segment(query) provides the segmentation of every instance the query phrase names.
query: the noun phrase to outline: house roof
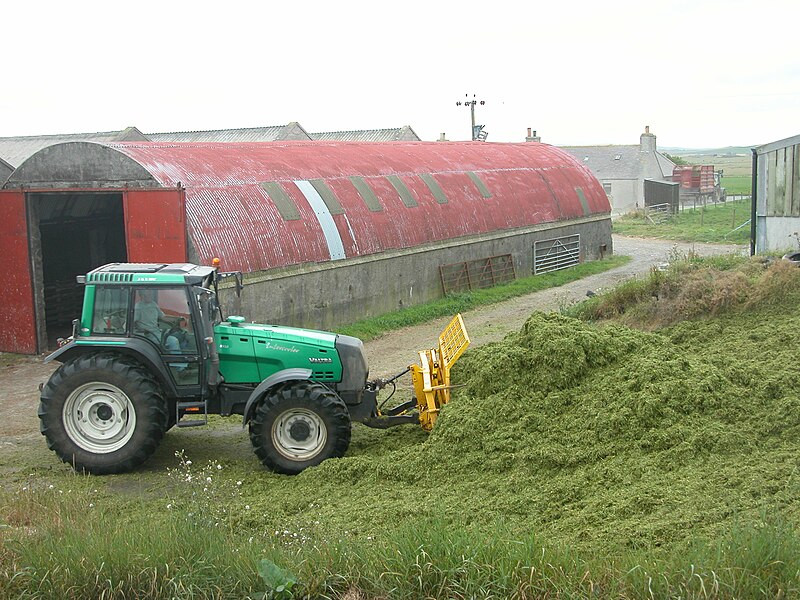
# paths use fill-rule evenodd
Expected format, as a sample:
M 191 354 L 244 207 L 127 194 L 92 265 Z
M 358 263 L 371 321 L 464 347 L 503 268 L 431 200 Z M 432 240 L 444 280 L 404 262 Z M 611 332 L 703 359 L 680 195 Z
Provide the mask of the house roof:
M 662 154 L 656 151 L 655 153 L 642 150 L 641 145 L 636 145 L 579 146 L 561 147 L 561 149 L 571 154 L 592 171 L 598 179 L 618 180 L 660 177 L 671 176 L 674 163 Z

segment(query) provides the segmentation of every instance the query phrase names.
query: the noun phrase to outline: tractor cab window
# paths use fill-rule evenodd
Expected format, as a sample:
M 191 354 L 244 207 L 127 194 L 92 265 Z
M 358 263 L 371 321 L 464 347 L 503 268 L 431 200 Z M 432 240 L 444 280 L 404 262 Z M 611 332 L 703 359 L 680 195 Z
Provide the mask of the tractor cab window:
M 149 340 L 155 344 L 166 354 L 197 354 L 197 347 L 192 324 L 191 312 L 185 287 L 179 288 L 139 288 L 134 291 L 133 334 Z
M 127 323 L 129 291 L 127 288 L 119 288 L 98 286 L 95 293 L 94 314 L 92 325 L 92 334 L 111 335 L 125 335 Z

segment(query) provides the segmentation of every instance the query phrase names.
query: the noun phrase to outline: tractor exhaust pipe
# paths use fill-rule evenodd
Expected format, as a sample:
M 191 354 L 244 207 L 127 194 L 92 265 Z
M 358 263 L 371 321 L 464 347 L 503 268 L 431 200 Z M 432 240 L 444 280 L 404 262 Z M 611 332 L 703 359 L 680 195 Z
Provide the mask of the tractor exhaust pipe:
M 210 304 L 210 292 L 205 291 L 200 294 L 199 300 L 205 331 L 205 340 L 209 348 L 209 357 L 210 361 L 207 382 L 210 387 L 214 388 L 220 383 L 219 378 L 219 368 L 220 360 L 216 344 L 214 338 Z

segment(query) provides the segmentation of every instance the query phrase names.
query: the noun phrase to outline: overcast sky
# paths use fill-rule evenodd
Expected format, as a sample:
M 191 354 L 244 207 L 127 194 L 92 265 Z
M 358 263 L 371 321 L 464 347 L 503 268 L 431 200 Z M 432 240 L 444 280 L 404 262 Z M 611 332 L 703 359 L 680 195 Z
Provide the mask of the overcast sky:
M 476 107 L 477 122 L 486 126 L 489 141 L 523 141 L 528 127 L 537 130 L 544 142 L 562 145 L 632 144 L 648 124 L 662 146 L 707 147 L 760 144 L 800 134 L 800 2 L 794 0 L 540 2 L 404 0 L 396 2 L 238 1 L 36 2 L 3 3 L 0 136 L 107 131 L 136 125 L 143 133 L 282 125 L 295 120 L 311 132 L 411 126 L 423 140 L 436 140 L 443 131 L 451 141 L 470 138 L 470 110 L 455 103 L 468 95 L 487 104 Z

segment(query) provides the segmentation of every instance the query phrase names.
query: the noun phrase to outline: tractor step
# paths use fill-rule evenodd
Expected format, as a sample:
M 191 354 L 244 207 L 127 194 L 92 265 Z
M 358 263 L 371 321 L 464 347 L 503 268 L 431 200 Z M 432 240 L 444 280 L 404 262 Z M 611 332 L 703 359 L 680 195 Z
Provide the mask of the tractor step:
M 207 425 L 208 421 L 207 403 L 205 401 L 201 402 L 190 401 L 192 402 L 176 402 L 176 427 L 194 427 Z M 190 415 L 195 415 L 201 418 L 189 419 L 185 418 Z

